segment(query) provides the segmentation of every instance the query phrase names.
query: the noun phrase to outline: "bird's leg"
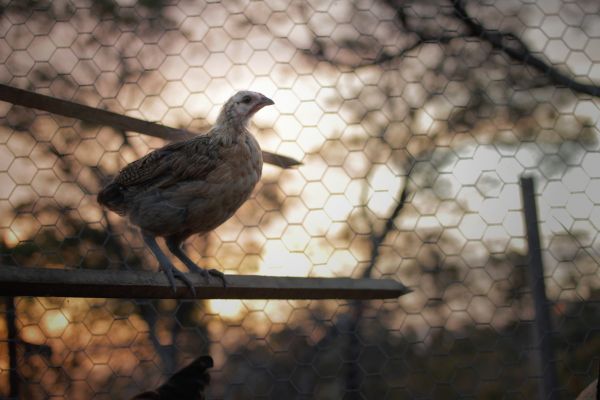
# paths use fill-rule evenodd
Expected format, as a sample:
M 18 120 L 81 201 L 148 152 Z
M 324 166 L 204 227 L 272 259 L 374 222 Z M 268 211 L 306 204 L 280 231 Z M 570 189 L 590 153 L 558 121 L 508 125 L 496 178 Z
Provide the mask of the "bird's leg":
M 196 293 L 192 283 L 182 272 L 175 268 L 166 255 L 162 251 L 158 245 L 154 236 L 146 232 L 142 232 L 143 239 L 147 246 L 148 246 L 159 262 L 161 268 L 165 274 L 174 292 L 176 292 L 175 278 L 179 279 L 185 283 L 195 297 Z
M 199 273 L 208 281 L 210 275 L 214 276 L 222 280 L 223 286 L 226 287 L 226 282 L 225 277 L 223 273 L 215 269 L 205 269 L 200 267 L 191 260 L 184 252 L 181 248 L 181 242 L 175 238 L 171 237 L 166 238 L 166 242 L 167 246 L 173 255 L 183 262 L 186 267 L 192 272 Z

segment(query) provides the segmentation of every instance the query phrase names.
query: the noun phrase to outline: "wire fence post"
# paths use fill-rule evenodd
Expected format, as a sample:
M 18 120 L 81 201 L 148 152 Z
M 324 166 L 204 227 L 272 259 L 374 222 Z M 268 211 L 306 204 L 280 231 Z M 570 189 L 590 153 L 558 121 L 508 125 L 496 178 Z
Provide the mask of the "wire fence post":
M 552 334 L 553 330 L 549 312 L 549 306 L 545 291 L 544 272 L 541 251 L 541 247 L 537 209 L 535 197 L 535 185 L 533 177 L 522 177 L 520 181 L 523 203 L 528 245 L 528 261 L 531 279 L 530 283 L 533 294 L 535 309 L 535 322 L 537 333 L 537 342 L 543 386 L 541 392 L 541 398 L 545 400 L 558 400 L 558 382 L 552 344 Z

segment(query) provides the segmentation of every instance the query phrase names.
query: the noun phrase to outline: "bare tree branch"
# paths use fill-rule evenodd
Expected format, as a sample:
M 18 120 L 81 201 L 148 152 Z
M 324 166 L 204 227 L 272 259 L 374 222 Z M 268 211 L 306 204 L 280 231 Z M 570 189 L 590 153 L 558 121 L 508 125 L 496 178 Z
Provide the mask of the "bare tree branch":
M 380 249 L 381 245 L 387 236 L 394 228 L 394 222 L 397 217 L 404 206 L 409 193 L 407 189 L 407 185 L 405 185 L 400 195 L 400 199 L 392 212 L 386 221 L 386 223 L 382 231 L 378 234 L 373 234 L 371 239 L 372 245 L 370 261 L 367 267 L 363 272 L 362 276 L 365 278 L 370 277 L 372 272 L 379 257 Z
M 348 343 L 346 349 L 346 359 L 350 361 L 345 376 L 345 389 L 348 394 L 347 398 L 352 399 L 361 399 L 358 388 L 359 377 L 361 372 L 358 366 L 357 359 L 361 351 L 361 344 L 358 338 L 358 325 L 363 315 L 366 303 L 360 300 L 354 300 L 351 305 L 350 317 L 346 320 L 340 322 L 349 336 Z M 408 194 L 408 178 L 400 194 L 400 198 L 394 209 L 388 218 L 384 227 L 381 232 L 372 235 L 371 240 L 372 244 L 371 255 L 369 264 L 362 274 L 364 279 L 370 276 L 379 258 L 380 250 L 381 245 L 387 236 L 394 228 L 394 221 L 404 207 Z M 405 177 L 410 176 L 411 168 Z
M 422 35 L 417 33 L 418 40 L 396 53 L 388 53 L 384 51 L 380 53 L 380 55 L 370 64 L 380 64 L 400 58 L 404 57 L 406 54 L 419 47 L 426 44 L 447 44 L 455 39 L 460 39 L 464 37 L 463 35 L 449 36 L 445 35 L 437 36 Z
M 454 7 L 454 13 L 457 18 L 464 22 L 469 31 L 469 35 L 473 37 L 477 37 L 489 43 L 494 49 L 502 51 L 512 59 L 532 67 L 538 71 L 546 75 L 552 83 L 567 87 L 577 92 L 594 96 L 600 96 L 600 87 L 596 85 L 581 83 L 563 73 L 532 53 L 532 52 L 522 40 L 513 34 L 487 29 L 480 23 L 469 15 L 465 7 L 463 0 L 451 0 Z
M 414 50 L 425 44 L 447 44 L 453 40 L 464 38 L 464 35 L 449 36 L 445 35 L 437 36 L 415 33 L 418 38 L 413 43 L 394 53 L 382 51 L 373 59 L 354 64 L 345 63 L 345 62 L 330 58 L 325 53 L 324 43 L 315 38 L 313 49 L 308 50 L 304 50 L 304 52 L 320 61 L 324 61 L 331 64 L 339 66 L 344 66 L 354 68 L 358 68 L 376 65 L 380 65 L 394 60 L 402 58 L 409 53 Z M 366 46 L 360 46 L 355 43 L 348 43 L 347 46 L 356 49 L 360 47 L 368 47 Z
M 469 15 L 464 4 L 464 0 L 450 0 L 453 7 L 453 15 L 464 24 L 466 32 L 453 35 L 442 34 L 436 35 L 415 29 L 408 24 L 408 17 L 404 11 L 404 5 L 396 5 L 388 1 L 387 4 L 396 9 L 396 19 L 400 25 L 404 27 L 409 34 L 416 35 L 417 39 L 411 44 L 395 52 L 382 51 L 377 57 L 367 61 L 356 63 L 348 63 L 327 57 L 322 43 L 315 39 L 315 49 L 305 51 L 319 60 L 331 63 L 335 65 L 356 68 L 377 65 L 403 58 L 408 53 L 426 44 L 447 44 L 455 40 L 470 38 L 477 39 L 489 43 L 493 49 L 506 54 L 509 58 L 522 64 L 528 66 L 545 75 L 549 82 L 555 85 L 569 88 L 575 92 L 600 97 L 600 86 L 581 82 L 561 71 L 533 53 L 523 40 L 512 33 L 486 28 L 478 21 Z

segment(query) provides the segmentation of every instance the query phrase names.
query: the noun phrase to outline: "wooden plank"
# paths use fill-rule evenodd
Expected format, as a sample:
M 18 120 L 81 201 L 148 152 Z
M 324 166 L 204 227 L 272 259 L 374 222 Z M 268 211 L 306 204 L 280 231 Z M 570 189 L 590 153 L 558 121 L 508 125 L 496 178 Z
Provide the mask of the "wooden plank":
M 130 131 L 174 141 L 184 140 L 198 135 L 186 130 L 173 128 L 163 125 L 146 121 L 105 110 L 96 108 L 9 86 L 0 83 L 0 100 L 24 107 L 33 108 L 99 125 L 104 125 L 125 131 Z M 303 163 L 289 157 L 272 153 L 267 151 L 263 151 L 263 158 L 265 162 L 284 168 L 290 168 Z
M 173 292 L 164 274 L 159 272 L 73 269 L 31 268 L 8 266 L 0 266 L 0 293 L 6 296 L 43 296 L 66 297 L 107 298 L 193 298 L 188 288 L 182 283 L 178 281 L 177 293 Z M 226 275 L 227 287 L 223 287 L 219 279 L 212 278 L 208 284 L 201 275 L 187 274 L 196 289 L 196 299 L 375 299 L 396 298 L 411 291 L 398 281 L 387 279 L 315 278 L 281 277 L 249 275 Z

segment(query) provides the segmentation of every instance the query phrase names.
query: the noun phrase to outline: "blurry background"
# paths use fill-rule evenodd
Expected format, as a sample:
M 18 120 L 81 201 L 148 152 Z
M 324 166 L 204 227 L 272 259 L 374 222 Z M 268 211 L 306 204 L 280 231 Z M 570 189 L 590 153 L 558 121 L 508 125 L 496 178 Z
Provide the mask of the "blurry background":
M 21 398 L 125 398 L 159 384 L 171 371 L 208 352 L 215 358 L 210 398 L 402 399 L 415 398 L 534 398 L 540 384 L 518 178 L 524 174 L 536 176 L 547 291 L 556 332 L 553 337 L 562 398 L 571 399 L 596 376 L 600 357 L 600 215 L 599 92 L 592 82 L 600 82 L 600 6 L 596 0 L 484 1 L 235 1 L 52 1 L 0 1 L 0 82 L 171 126 L 202 132 L 213 123 L 223 102 L 240 88 L 261 91 L 277 104 L 256 114 L 251 129 L 264 149 L 303 161 L 301 168 L 284 170 L 268 165 L 254 195 L 231 220 L 211 234 L 188 241 L 187 250 L 195 261 L 230 273 L 293 276 L 361 276 L 397 278 L 414 291 L 398 300 L 375 301 L 359 306 L 346 301 L 158 301 L 20 297 L 15 299 Z M 102 210 L 94 199 L 101 186 L 124 165 L 165 144 L 164 140 L 90 124 L 0 102 L 0 252 L 2 264 L 26 267 L 156 270 L 157 266 L 137 231 L 116 215 Z M 8 396 L 8 330 L 4 317 L 0 322 L 0 395 Z M 409 196 L 403 208 L 397 207 L 405 187 Z

